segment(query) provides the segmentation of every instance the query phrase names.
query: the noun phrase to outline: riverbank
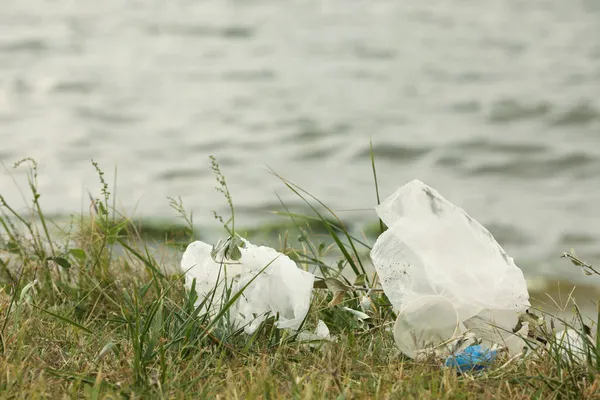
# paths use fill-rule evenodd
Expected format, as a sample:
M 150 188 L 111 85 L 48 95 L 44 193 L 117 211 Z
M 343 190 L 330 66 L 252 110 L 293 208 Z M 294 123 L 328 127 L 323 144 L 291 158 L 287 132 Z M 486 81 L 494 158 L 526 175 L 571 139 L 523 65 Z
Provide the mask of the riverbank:
M 16 213 L 9 203 L 2 203 L 0 266 L 2 289 L 0 293 L 0 386 L 7 397 L 32 398 L 276 398 L 498 398 L 507 399 L 552 398 L 594 398 L 600 395 L 600 353 L 591 341 L 584 362 L 574 362 L 572 354 L 556 342 L 552 332 L 544 332 L 548 348 L 538 347 L 533 355 L 519 360 L 501 353 L 494 363 L 480 373 L 457 374 L 456 370 L 442 368 L 439 360 L 413 361 L 399 354 L 390 331 L 396 318 L 384 294 L 372 294 L 368 318 L 358 317 L 344 308 L 359 310 L 362 292 L 349 290 L 342 299 L 323 285 L 316 284 L 310 310 L 303 329 L 311 333 L 322 320 L 330 331 L 330 338 L 313 343 L 302 342 L 293 332 L 275 329 L 271 317 L 252 336 L 230 326 L 223 314 L 209 315 L 194 307 L 194 295 L 186 292 L 178 263 L 182 246 L 197 238 L 192 217 L 176 199 L 172 204 L 183 222 L 177 229 L 148 229 L 121 217 L 114 210 L 109 188 L 100 172 L 102 191 L 90 206 L 90 212 L 74 217 L 67 228 L 59 228 L 46 218 L 37 200 L 34 169 L 31 176 L 32 208 L 25 213 Z M 278 240 L 272 245 L 296 261 L 299 267 L 347 280 L 349 284 L 376 287 L 376 281 L 368 265 L 369 237 L 351 234 L 326 207 L 284 179 L 284 183 L 310 204 L 312 214 L 287 214 L 292 224 L 285 229 L 268 229 L 270 235 Z M 534 306 L 546 302 L 546 319 L 550 327 L 572 322 L 576 316 L 568 287 L 552 294 L 554 284 L 539 285 L 531 294 Z M 260 234 L 235 229 L 235 210 L 224 180 L 218 179 L 232 215 L 215 217 L 225 225 L 220 237 L 225 238 L 234 231 L 256 242 Z M 597 298 L 595 286 L 590 285 L 576 301 L 583 306 L 586 297 Z M 597 324 L 581 316 L 596 337 Z

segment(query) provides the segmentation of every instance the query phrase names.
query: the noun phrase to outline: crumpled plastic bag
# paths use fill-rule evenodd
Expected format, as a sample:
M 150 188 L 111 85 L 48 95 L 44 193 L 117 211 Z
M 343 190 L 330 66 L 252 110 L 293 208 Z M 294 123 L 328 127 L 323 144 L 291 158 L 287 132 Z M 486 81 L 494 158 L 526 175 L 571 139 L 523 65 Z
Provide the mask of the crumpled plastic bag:
M 237 293 L 256 276 L 230 309 L 230 322 L 239 327 L 244 326 L 245 333 L 252 334 L 267 317 L 278 315 L 276 327 L 296 330 L 300 327 L 308 312 L 310 305 L 314 280 L 314 275 L 301 269 L 288 257 L 269 247 L 256 246 L 242 238 L 241 258 L 237 260 L 223 259 L 222 263 L 214 260 L 211 255 L 212 246 L 201 241 L 192 242 L 184 252 L 181 262 L 181 268 L 185 275 L 185 284 L 189 291 L 195 278 L 198 297 L 197 306 L 209 296 L 208 300 L 212 298 L 211 307 L 207 307 L 206 311 L 213 312 L 221 308 L 226 288 L 231 288 L 230 298 Z M 216 258 L 221 262 L 221 256 Z
M 468 331 L 473 333 L 489 347 L 494 343 L 501 345 L 511 336 L 518 319 L 518 314 L 530 307 L 526 282 L 521 271 L 488 231 L 463 210 L 449 202 L 435 190 L 415 179 L 399 189 L 376 208 L 376 212 L 388 228 L 377 240 L 371 252 L 371 257 L 385 293 L 399 315 L 395 327 L 395 339 L 400 350 L 410 357 L 415 357 L 418 352 L 426 348 L 437 348 Z

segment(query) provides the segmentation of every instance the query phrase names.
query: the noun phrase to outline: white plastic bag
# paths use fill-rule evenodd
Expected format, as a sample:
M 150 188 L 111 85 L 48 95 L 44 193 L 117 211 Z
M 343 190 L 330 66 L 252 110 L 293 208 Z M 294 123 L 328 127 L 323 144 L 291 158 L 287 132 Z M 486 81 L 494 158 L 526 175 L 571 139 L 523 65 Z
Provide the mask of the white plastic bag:
M 188 247 L 182 257 L 181 268 L 185 273 L 185 285 L 190 290 L 195 279 L 199 305 L 209 295 L 208 299 L 212 299 L 211 306 L 207 311 L 213 312 L 222 306 L 226 288 L 231 287 L 230 298 L 237 293 L 257 275 L 230 309 L 230 320 L 237 326 L 244 326 L 246 333 L 252 334 L 268 316 L 279 315 L 276 327 L 297 330 L 306 316 L 310 306 L 314 279 L 314 275 L 298 268 L 290 258 L 269 247 L 256 246 L 242 239 L 243 244 L 240 248 L 241 258 L 236 261 L 225 259 L 221 262 L 216 262 L 211 256 L 212 246 L 200 241 L 193 242 Z
M 463 210 L 448 201 L 432 188 L 415 179 L 402 187 L 376 208 L 377 213 L 389 229 L 378 238 L 370 254 L 385 292 L 394 307 L 399 313 L 395 336 L 400 349 L 408 355 L 414 354 L 427 342 L 431 345 L 442 343 L 465 329 L 473 330 L 477 336 L 491 343 L 501 343 L 511 335 L 518 319 L 517 314 L 529 308 L 527 285 L 522 273 L 489 232 Z M 408 340 L 417 335 L 429 340 Z
M 588 337 L 584 337 L 582 333 L 572 328 L 566 328 L 565 330 L 557 332 L 555 335 L 555 341 L 554 346 L 557 346 L 558 350 L 562 357 L 565 363 L 569 363 L 582 364 L 586 362 L 588 350 L 594 352 L 594 349 L 590 349 L 590 344 L 594 344 L 595 340 L 589 335 L 585 335 Z M 551 347 L 550 343 L 547 347 Z

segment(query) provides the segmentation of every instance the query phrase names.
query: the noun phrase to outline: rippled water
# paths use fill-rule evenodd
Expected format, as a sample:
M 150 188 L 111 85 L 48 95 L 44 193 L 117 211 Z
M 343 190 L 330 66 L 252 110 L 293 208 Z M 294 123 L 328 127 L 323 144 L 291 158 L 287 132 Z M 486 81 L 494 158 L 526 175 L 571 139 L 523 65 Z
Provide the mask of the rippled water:
M 212 224 L 210 209 L 223 209 L 224 201 L 215 190 L 207 156 L 214 153 L 220 160 L 237 204 L 239 225 L 255 225 L 269 217 L 266 211 L 279 208 L 276 191 L 291 205 L 299 202 L 267 171 L 267 166 L 311 191 L 337 210 L 370 208 L 375 203 L 368 148 L 369 138 L 373 140 L 383 196 L 413 178 L 424 180 L 489 227 L 528 274 L 579 274 L 556 257 L 572 246 L 592 262 L 600 256 L 600 2 L 551 0 L 439 1 L 420 2 L 371 0 L 159 1 L 3 0 L 0 20 L 0 159 L 7 165 L 22 157 L 34 157 L 39 163 L 43 206 L 57 215 L 87 209 L 85 187 L 97 192 L 98 183 L 89 160 L 95 158 L 110 174 L 117 164 L 120 207 L 142 216 L 172 216 L 166 196 L 181 196 L 194 211 L 200 227 Z M 344 219 L 361 223 L 375 220 L 370 211 L 339 211 Z M 6 172 L 0 178 L 0 191 L 11 200 L 19 197 Z M 21 171 L 14 176 L 22 182 Z

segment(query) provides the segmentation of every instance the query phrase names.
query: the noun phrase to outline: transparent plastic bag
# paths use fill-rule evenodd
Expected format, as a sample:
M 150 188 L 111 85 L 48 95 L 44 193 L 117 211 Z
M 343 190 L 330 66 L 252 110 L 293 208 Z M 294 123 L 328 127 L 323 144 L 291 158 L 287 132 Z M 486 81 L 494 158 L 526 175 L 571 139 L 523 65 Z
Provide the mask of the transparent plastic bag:
M 422 311 L 422 307 L 428 307 L 427 296 L 439 296 L 451 303 L 456 312 L 455 326 L 463 324 L 465 328 L 472 330 L 481 338 L 494 343 L 501 343 L 510 335 L 518 320 L 518 314 L 529 307 L 527 286 L 521 271 L 488 231 L 464 211 L 441 196 L 436 190 L 415 179 L 399 189 L 376 208 L 377 213 L 389 229 L 378 238 L 371 252 L 371 258 L 380 278 L 383 289 L 402 320 L 411 321 L 409 325 L 400 325 L 410 330 L 410 325 L 421 326 L 421 335 L 450 339 L 448 324 L 438 327 L 435 322 Z M 443 310 L 446 306 L 441 300 L 432 310 Z
M 244 326 L 246 333 L 252 334 L 268 316 L 278 316 L 276 327 L 298 330 L 309 309 L 314 281 L 314 275 L 301 269 L 288 257 L 269 247 L 256 246 L 243 239 L 240 247 L 241 257 L 238 261 L 223 258 L 222 262 L 215 261 L 211 256 L 212 246 L 200 241 L 192 242 L 183 254 L 181 268 L 185 273 L 185 283 L 188 290 L 192 288 L 192 281 L 196 280 L 195 288 L 198 294 L 197 304 L 202 303 L 209 296 L 205 304 L 212 303 L 204 309 L 210 313 L 220 309 L 227 297 L 227 293 L 230 287 L 229 299 L 249 284 L 230 309 L 230 320 L 237 326 Z
M 435 354 L 443 356 L 452 352 L 452 339 L 457 338 L 467 330 L 459 319 L 457 311 L 452 302 L 441 296 L 423 296 L 403 306 L 394 326 L 394 339 L 398 347 L 403 353 L 411 358 L 415 358 L 421 353 L 426 354 Z

